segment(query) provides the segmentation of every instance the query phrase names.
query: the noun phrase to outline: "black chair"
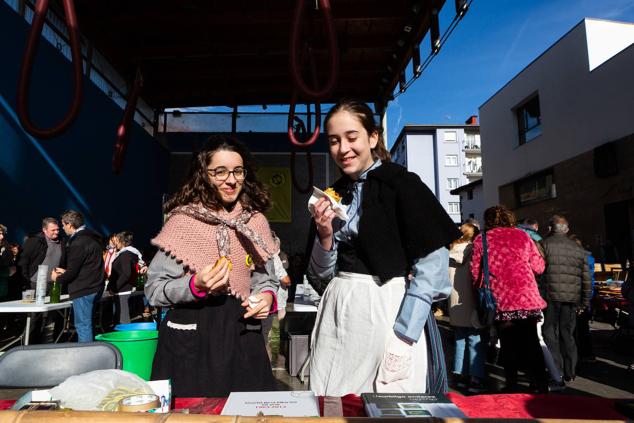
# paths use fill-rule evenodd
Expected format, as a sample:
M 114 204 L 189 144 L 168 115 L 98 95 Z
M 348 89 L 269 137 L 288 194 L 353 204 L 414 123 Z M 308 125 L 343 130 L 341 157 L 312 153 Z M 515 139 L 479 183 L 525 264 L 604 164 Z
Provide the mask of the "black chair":
M 0 387 L 7 388 L 43 388 L 56 386 L 71 376 L 102 369 L 122 369 L 122 356 L 119 350 L 114 345 L 103 342 L 86 343 L 40 344 L 16 347 L 0 356 Z

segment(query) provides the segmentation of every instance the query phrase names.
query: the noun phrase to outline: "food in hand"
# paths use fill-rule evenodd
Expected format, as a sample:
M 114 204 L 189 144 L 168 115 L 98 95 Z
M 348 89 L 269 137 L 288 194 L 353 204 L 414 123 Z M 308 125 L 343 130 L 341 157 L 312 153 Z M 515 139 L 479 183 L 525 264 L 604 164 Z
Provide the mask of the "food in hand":
M 249 308 L 253 309 L 263 300 L 254 295 L 252 295 L 248 297 Z
M 225 256 L 221 256 L 216 262 L 214 265 L 214 269 L 215 268 L 222 264 L 223 260 L 226 260 L 228 263 L 228 268 L 231 272 L 232 268 L 232 264 L 231 260 L 227 257 Z
M 341 198 L 341 196 L 331 187 L 330 187 L 325 190 L 324 189 L 324 193 L 330 197 L 336 202 L 340 202 Z

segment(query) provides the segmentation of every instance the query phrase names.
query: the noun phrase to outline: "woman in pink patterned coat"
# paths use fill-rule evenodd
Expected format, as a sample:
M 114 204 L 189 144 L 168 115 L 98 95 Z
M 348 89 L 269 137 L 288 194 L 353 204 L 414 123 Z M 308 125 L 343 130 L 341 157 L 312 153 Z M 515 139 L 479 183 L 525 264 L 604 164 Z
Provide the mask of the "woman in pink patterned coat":
M 545 262 L 531 239 L 524 231 L 515 228 L 515 215 L 503 206 L 495 206 L 486 210 L 484 214 L 488 251 L 488 258 L 490 277 L 490 287 L 497 304 L 496 327 L 501 344 L 501 360 L 505 370 L 506 384 L 505 391 L 512 392 L 517 389 L 517 373 L 520 368 L 527 370 L 532 381 L 531 386 L 533 390 L 540 392 L 548 392 L 548 379 L 537 333 L 537 323 L 541 317 L 541 310 L 547 306 L 539 293 L 535 275 L 544 272 Z M 471 267 L 474 283 L 478 284 L 481 279 L 483 251 L 481 234 L 475 238 Z

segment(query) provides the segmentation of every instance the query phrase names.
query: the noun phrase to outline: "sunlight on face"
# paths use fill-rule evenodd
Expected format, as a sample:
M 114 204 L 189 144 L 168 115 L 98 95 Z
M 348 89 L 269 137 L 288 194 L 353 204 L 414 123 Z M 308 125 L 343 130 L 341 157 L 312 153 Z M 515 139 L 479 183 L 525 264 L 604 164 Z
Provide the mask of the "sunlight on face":
M 236 169 L 243 168 L 244 164 L 241 156 L 237 152 L 221 150 L 214 153 L 210 162 L 207 167 L 207 171 L 209 180 L 217 189 L 221 200 L 224 206 L 229 206 L 236 202 L 243 188 L 244 179 L 236 178 Z M 226 177 L 223 181 L 221 177 L 212 175 L 223 169 L 223 168 L 231 172 Z
M 330 152 L 333 159 L 345 174 L 355 180 L 374 163 L 371 150 L 376 147 L 378 140 L 378 135 L 376 132 L 370 135 L 366 130 L 357 116 L 345 110 L 341 110 L 333 115 L 328 122 L 326 130 L 328 137 Z

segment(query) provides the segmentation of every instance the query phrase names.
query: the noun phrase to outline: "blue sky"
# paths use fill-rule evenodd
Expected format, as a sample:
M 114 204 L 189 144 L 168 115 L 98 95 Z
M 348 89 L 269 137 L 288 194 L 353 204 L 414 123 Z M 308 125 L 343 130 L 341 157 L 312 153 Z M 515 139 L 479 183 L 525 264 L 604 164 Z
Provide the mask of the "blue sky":
M 388 146 L 392 145 L 404 124 L 462 124 L 469 115 L 478 115 L 478 108 L 482 104 L 532 61 L 571 29 L 585 17 L 634 22 L 634 0 L 474 0 L 469 11 L 459 24 L 438 55 L 417 81 L 403 94 L 390 103 L 388 109 Z M 441 32 L 448 26 L 455 12 L 453 1 L 447 0 L 440 16 Z M 421 59 L 429 54 L 429 41 L 426 37 L 421 44 Z M 409 65 L 408 76 L 412 72 Z

